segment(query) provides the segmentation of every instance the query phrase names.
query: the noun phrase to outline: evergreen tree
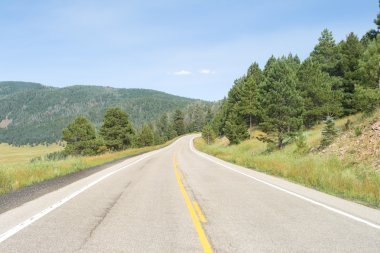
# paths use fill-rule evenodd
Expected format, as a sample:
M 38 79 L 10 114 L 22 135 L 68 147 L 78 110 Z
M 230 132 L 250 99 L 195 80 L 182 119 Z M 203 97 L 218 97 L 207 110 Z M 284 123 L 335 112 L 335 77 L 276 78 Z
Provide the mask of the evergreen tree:
M 176 138 L 178 135 L 173 124 L 169 124 L 167 135 L 169 141 L 170 140 Z
M 120 108 L 111 108 L 106 111 L 103 124 L 100 129 L 100 135 L 104 138 L 107 148 L 111 150 L 120 150 L 125 149 L 131 147 L 134 138 L 135 132 L 132 125 L 129 120 L 127 113 L 123 112 Z
M 238 144 L 243 140 L 249 138 L 248 130 L 245 122 L 244 118 L 240 117 L 235 110 L 231 110 L 228 114 L 227 119 L 226 117 L 225 125 L 223 131 L 225 135 L 228 139 L 230 142 L 230 144 Z
M 144 124 L 142 128 L 140 134 L 139 132 L 138 140 L 138 144 L 140 147 L 151 146 L 154 144 L 154 135 L 152 127 L 150 125 Z
M 169 122 L 168 117 L 166 113 L 163 113 L 160 118 L 156 121 L 156 126 L 158 134 L 162 137 L 163 141 L 164 142 L 170 139 L 169 129 Z
M 341 61 L 344 80 L 349 81 L 356 82 L 360 80 L 360 76 L 358 72 L 359 66 L 359 60 L 362 56 L 364 50 L 363 46 L 359 40 L 359 38 L 352 32 L 347 36 L 346 41 L 343 41 L 340 48 L 342 57 Z
M 344 110 L 344 114 L 348 115 L 356 112 L 353 101 L 354 97 L 355 89 L 355 85 L 360 81 L 361 77 L 359 71 L 359 60 L 362 56 L 364 49 L 358 38 L 354 33 L 351 33 L 347 36 L 346 41 L 342 41 L 339 46 L 340 46 L 341 58 L 340 65 L 342 70 L 343 78 L 339 89 L 343 92 L 342 103 Z
M 184 116 L 182 111 L 180 110 L 176 110 L 173 115 L 173 125 L 174 129 L 178 136 L 183 135 L 185 133 Z
M 285 138 L 294 135 L 302 125 L 303 101 L 296 88 L 297 79 L 295 70 L 289 64 L 287 58 L 283 57 L 270 64 L 265 70 L 266 73 L 264 82 L 260 86 L 259 97 L 260 107 L 263 119 L 261 125 L 266 132 L 275 135 L 278 148 L 283 148 Z
M 310 58 L 307 58 L 302 64 L 297 74 L 298 78 L 297 89 L 304 100 L 304 105 L 305 109 L 304 116 L 304 123 L 306 127 L 310 127 L 321 120 L 325 119 L 329 115 L 341 116 L 342 112 L 341 100 L 342 94 L 339 90 L 333 90 L 334 77 L 331 77 L 326 73 L 322 71 L 319 64 L 315 62 Z
M 340 60 L 339 48 L 337 46 L 333 37 L 332 32 L 327 29 L 324 29 L 321 34 L 321 36 L 319 39 L 319 43 L 315 46 L 314 50 L 311 54 L 311 58 L 316 62 L 319 63 L 323 71 L 327 73 L 331 76 L 340 76 L 342 75 L 339 64 Z
M 244 115 L 241 110 L 241 103 L 244 91 L 243 90 L 244 84 L 245 86 L 244 80 L 245 76 L 236 80 L 234 85 L 229 91 L 225 106 L 225 112 L 222 132 L 229 140 L 231 144 L 238 144 L 243 140 L 249 137 L 248 131 L 248 127 Z
M 219 108 L 215 114 L 211 124 L 212 124 L 214 131 L 215 132 L 217 136 L 222 136 L 226 133 L 224 133 L 225 124 L 227 116 L 228 108 L 228 103 L 226 98 L 225 98 L 218 103 L 220 103 Z
M 63 140 L 67 142 L 64 152 L 71 155 L 92 155 L 100 153 L 105 150 L 101 148 L 104 144 L 101 139 L 97 139 L 96 135 L 95 128 L 87 118 L 83 117 L 77 117 L 74 121 L 67 126 L 63 131 Z
M 205 118 L 205 122 L 203 123 L 207 124 L 211 123 L 211 122 L 213 119 L 213 115 L 212 111 L 211 106 L 208 106 L 207 109 Z
M 248 118 L 249 124 L 249 128 L 252 129 L 253 125 L 258 122 L 259 111 L 258 106 L 257 98 L 258 92 L 258 85 L 262 82 L 263 78 L 262 72 L 257 63 L 253 63 L 248 70 L 247 75 L 244 79 L 238 104 L 239 111 L 243 116 L 244 118 Z
M 303 128 L 301 128 L 298 133 L 296 139 L 296 148 L 297 146 L 296 152 L 302 154 L 307 153 L 308 151 L 308 146 L 306 140 L 306 138 L 303 132 Z
M 204 120 L 203 115 L 204 117 L 204 112 L 202 109 L 201 105 L 197 103 L 195 106 L 193 113 L 192 122 L 193 120 L 191 130 L 188 132 L 194 132 L 192 131 L 199 132 L 201 131 L 204 124 Z
M 380 90 L 378 89 L 365 88 L 358 86 L 356 89 L 355 97 L 354 98 L 354 102 L 355 106 L 358 111 L 364 112 L 365 115 L 371 115 L 376 109 L 380 104 Z
M 326 147 L 330 145 L 333 142 L 337 135 L 337 130 L 335 126 L 335 122 L 333 118 L 328 116 L 325 122 L 325 126 L 322 130 L 322 134 L 321 147 Z
M 202 137 L 206 142 L 208 144 L 212 144 L 210 143 L 214 142 L 215 138 L 215 134 L 211 125 L 209 124 L 208 124 L 204 126 L 202 130 Z
M 380 35 L 369 44 L 358 63 L 359 67 L 359 71 L 361 78 L 361 83 L 364 87 L 371 88 L 380 88 L 380 51 Z

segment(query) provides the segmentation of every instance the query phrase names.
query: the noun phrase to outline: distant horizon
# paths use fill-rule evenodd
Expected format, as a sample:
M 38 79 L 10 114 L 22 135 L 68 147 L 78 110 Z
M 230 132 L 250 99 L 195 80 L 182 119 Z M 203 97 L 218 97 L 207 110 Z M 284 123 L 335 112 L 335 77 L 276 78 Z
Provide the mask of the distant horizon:
M 210 100 L 193 97 L 190 97 L 171 93 L 160 90 L 148 88 L 140 87 L 126 87 L 128 88 L 122 87 L 115 87 L 111 85 L 104 85 L 84 84 L 71 84 L 63 86 L 59 86 L 49 85 L 42 83 L 32 81 L 12 80 L 0 80 L 0 83 L 8 82 L 23 83 L 39 84 L 45 87 L 62 88 L 67 88 L 75 86 L 99 87 L 107 88 L 122 89 L 131 89 L 149 90 L 157 92 L 160 92 L 178 97 L 180 97 L 195 100 L 199 100 L 207 102 L 217 102 L 223 99 L 223 98 L 219 100 Z
M 116 88 L 140 88 L 158 90 L 166 93 L 212 101 L 217 101 L 226 96 L 234 81 L 245 73 L 251 63 L 258 62 L 262 68 L 270 56 L 279 57 L 291 53 L 304 60 L 314 48 L 323 29 L 327 28 L 333 32 L 336 43 L 342 40 L 352 31 L 360 37 L 369 30 L 376 27 L 373 22 L 378 10 L 378 1 L 341 1 L 335 0 L 307 1 L 295 0 L 286 2 L 275 0 L 262 2 L 257 0 L 250 1 L 222 2 L 215 4 L 197 0 L 189 2 L 166 0 L 148 2 L 111 0 L 106 2 L 98 0 L 56 1 L 37 0 L 32 2 L 7 0 L 0 3 L 0 32 L 2 36 L 0 43 L 1 60 L 0 65 L 0 77 L 4 80 L 26 80 L 54 87 L 64 87 L 68 85 L 87 84 L 102 86 L 111 84 Z

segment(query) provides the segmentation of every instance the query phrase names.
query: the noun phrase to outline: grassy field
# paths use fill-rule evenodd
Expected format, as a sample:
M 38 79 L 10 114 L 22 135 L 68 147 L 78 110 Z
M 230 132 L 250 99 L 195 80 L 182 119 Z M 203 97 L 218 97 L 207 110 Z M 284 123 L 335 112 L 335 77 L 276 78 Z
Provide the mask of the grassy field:
M 5 144 L 0 145 L 1 150 L 0 159 L 0 194 L 2 194 L 49 179 L 68 174 L 113 161 L 118 159 L 127 157 L 158 149 L 168 145 L 174 141 L 174 139 L 164 144 L 155 146 L 140 148 L 130 149 L 118 152 L 106 153 L 98 156 L 78 157 L 68 157 L 67 159 L 55 161 L 42 160 L 33 162 L 29 161 L 33 158 L 45 155 L 52 152 L 61 150 L 62 148 L 57 145 L 48 146 L 48 147 L 43 146 L 29 147 L 27 146 L 18 148 L 9 146 Z
M 32 147 L 27 145 L 23 146 L 17 147 L 2 143 L 0 146 L 0 166 L 4 167 L 5 166 L 13 166 L 19 164 L 24 164 L 29 162 L 32 158 L 46 155 L 46 154 L 54 152 L 64 150 L 61 146 L 54 144 L 48 145 L 50 146 L 40 145 Z
M 289 145 L 283 150 L 265 154 L 266 144 L 259 141 L 255 138 L 245 141 L 238 145 L 228 146 L 225 140 L 219 139 L 212 145 L 206 145 L 202 138 L 195 139 L 195 147 L 202 151 L 227 161 L 273 175 L 286 178 L 287 179 L 315 189 L 364 204 L 376 208 L 380 208 L 380 171 L 377 171 L 368 163 L 363 162 L 359 163 L 349 157 L 342 158 L 332 154 L 317 152 L 300 155 L 295 152 L 296 146 L 293 144 Z M 306 132 L 307 142 L 312 149 L 320 144 L 322 124 Z M 350 120 L 355 124 L 362 124 L 363 120 L 361 115 L 350 116 Z M 344 125 L 348 118 L 337 120 L 337 126 L 341 128 Z M 258 131 L 253 134 L 258 135 Z

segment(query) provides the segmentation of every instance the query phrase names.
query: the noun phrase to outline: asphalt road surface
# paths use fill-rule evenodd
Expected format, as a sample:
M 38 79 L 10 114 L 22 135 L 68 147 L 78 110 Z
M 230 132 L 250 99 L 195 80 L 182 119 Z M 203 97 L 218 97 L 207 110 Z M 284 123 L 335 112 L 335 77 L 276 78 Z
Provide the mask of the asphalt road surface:
M 51 192 L 0 215 L 0 252 L 193 252 L 380 252 L 380 211 L 334 197 L 273 177 L 227 163 L 194 150 L 191 144 L 193 135 L 183 137 L 166 148 L 134 157 Z

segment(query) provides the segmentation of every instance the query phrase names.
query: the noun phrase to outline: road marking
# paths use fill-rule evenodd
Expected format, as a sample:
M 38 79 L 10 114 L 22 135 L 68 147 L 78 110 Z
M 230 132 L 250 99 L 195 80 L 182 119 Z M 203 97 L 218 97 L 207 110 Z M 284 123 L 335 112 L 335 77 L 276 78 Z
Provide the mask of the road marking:
M 180 174 L 177 167 L 177 164 L 175 155 L 173 153 L 173 167 L 177 181 L 184 198 L 189 211 L 191 217 L 193 221 L 195 228 L 197 232 L 202 246 L 205 253 L 212 253 L 213 251 L 211 246 L 204 231 L 192 204 L 188 195 L 181 180 Z
M 363 223 L 367 225 L 376 229 L 380 230 L 380 225 L 376 224 L 364 219 L 348 213 L 327 205 L 309 198 L 283 188 L 274 184 L 270 183 L 251 175 L 247 174 L 236 169 L 226 165 L 216 160 L 212 159 L 199 151 L 198 151 L 194 149 L 193 142 L 195 138 L 194 136 L 190 141 L 189 146 L 191 151 L 196 154 L 221 166 L 227 169 L 232 171 L 250 178 L 256 181 L 283 192 L 308 202 L 324 208 L 330 211 L 341 215 L 361 223 Z
M 164 148 L 157 150 L 147 154 L 144 154 L 143 157 L 120 168 L 101 177 L 85 186 L 62 199 L 55 203 L 49 207 L 36 214 L 0 235 L 0 243 L 1 243 L 38 220 L 49 213 L 61 206 L 72 199 L 90 188 L 109 177 L 137 163 L 158 153 L 159 153 L 175 144 L 178 140 L 168 146 Z
M 197 212 L 200 219 L 203 223 L 206 223 L 207 221 L 200 208 L 199 204 L 195 201 L 193 201 L 193 206 L 194 204 L 195 209 Z

